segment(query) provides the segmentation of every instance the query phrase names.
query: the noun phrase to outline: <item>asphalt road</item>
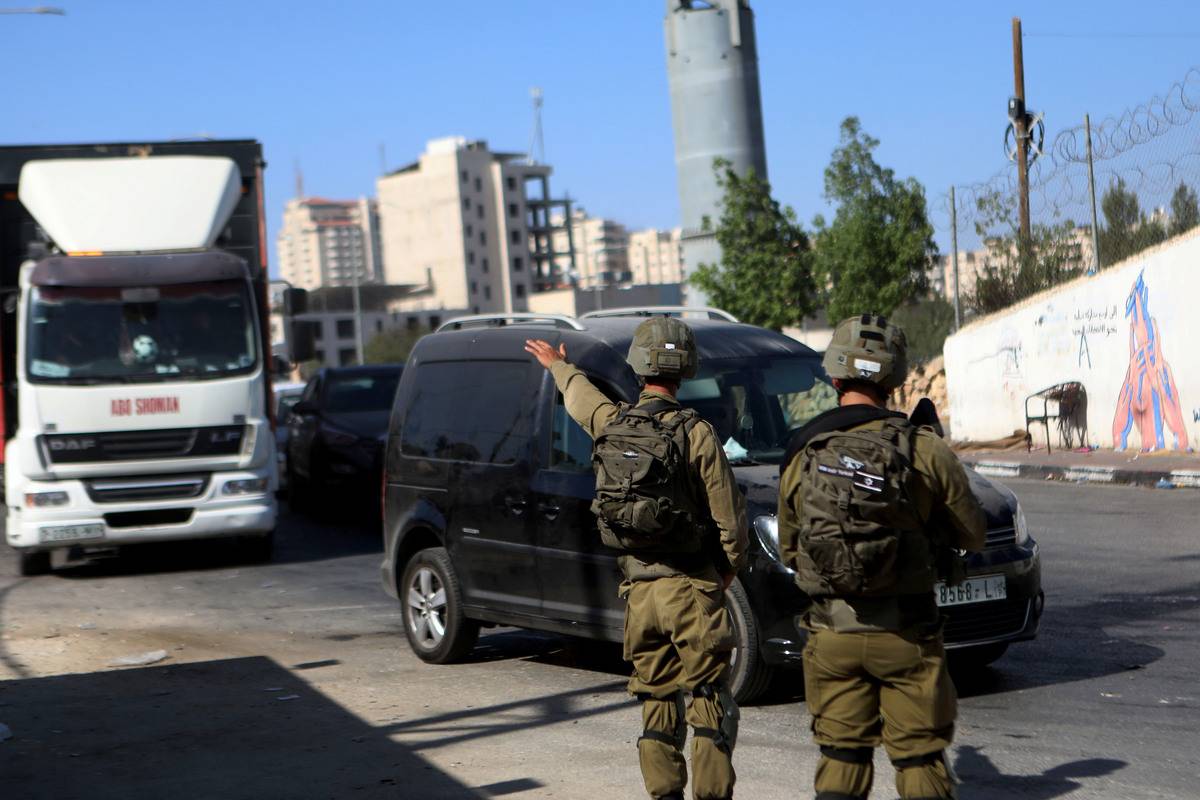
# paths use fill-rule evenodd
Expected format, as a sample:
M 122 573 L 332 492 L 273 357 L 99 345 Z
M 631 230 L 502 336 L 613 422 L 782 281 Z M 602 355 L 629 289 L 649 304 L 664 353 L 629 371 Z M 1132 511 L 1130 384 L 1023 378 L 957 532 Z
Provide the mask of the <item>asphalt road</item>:
M 442 668 L 424 665 L 406 650 L 397 609 L 378 587 L 378 536 L 361 525 L 320 524 L 287 516 L 276 559 L 268 565 L 242 565 L 228 548 L 213 543 L 155 548 L 30 579 L 15 578 L 8 549 L 0 558 L 0 719 L 13 736 L 0 744 L 0 798 L 542 798 L 642 798 L 634 743 L 640 727 L 638 708 L 623 692 L 625 668 L 616 649 L 512 630 L 486 631 L 471 662 Z M 1040 639 L 1015 647 L 992 668 L 956 676 L 962 697 L 955 760 L 964 800 L 1059 797 L 1194 800 L 1200 771 L 1200 572 L 1200 492 L 1014 482 L 1041 545 L 1047 605 Z M 745 709 L 736 757 L 739 796 L 768 799 L 809 796 L 815 758 L 795 680 L 782 682 L 765 703 Z M 112 666 L 114 659 L 164 649 L 167 658 L 149 666 Z M 875 797 L 893 797 L 890 768 L 879 755 Z

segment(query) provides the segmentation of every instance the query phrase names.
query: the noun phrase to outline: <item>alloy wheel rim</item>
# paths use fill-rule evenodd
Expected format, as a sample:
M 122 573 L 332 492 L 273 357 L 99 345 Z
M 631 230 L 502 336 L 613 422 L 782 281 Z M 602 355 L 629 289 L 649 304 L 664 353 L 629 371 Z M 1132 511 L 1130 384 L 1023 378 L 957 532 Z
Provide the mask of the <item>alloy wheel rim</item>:
M 406 598 L 408 627 L 418 645 L 424 649 L 430 650 L 436 648 L 444 639 L 446 631 L 446 613 L 447 609 L 445 588 L 435 571 L 428 567 L 421 566 L 410 579 Z

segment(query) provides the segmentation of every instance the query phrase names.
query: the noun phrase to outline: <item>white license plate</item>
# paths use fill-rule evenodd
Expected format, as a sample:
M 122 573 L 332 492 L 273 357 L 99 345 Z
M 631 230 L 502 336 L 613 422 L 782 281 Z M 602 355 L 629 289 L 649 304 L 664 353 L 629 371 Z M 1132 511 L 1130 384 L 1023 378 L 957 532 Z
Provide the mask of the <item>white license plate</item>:
M 969 578 L 958 586 L 948 586 L 940 581 L 934 588 L 937 605 L 942 607 L 983 602 L 1005 599 L 1007 595 L 1005 575 L 987 575 Z
M 39 534 L 41 543 L 78 541 L 103 539 L 105 535 L 105 526 L 101 524 L 87 524 L 83 525 L 77 525 L 50 527 L 41 528 Z

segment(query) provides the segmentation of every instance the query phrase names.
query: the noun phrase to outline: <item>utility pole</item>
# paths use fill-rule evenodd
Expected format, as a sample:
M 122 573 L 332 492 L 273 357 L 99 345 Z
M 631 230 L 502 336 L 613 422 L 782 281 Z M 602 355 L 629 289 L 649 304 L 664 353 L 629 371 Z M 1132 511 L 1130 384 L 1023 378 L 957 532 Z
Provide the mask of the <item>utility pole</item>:
M 951 258 L 952 264 L 954 299 L 955 327 L 956 332 L 960 329 L 961 317 L 958 253 L 957 238 L 957 226 L 955 188 L 952 184 L 950 188 L 950 203 L 952 242 L 952 253 Z
M 1088 176 L 1092 223 L 1092 238 L 1094 253 L 1093 266 L 1089 274 L 1094 274 L 1098 272 L 1101 266 L 1101 256 L 1098 235 L 1098 220 L 1093 165 L 1090 120 L 1090 115 L 1085 113 L 1086 154 L 1088 167 Z
M 1016 157 L 1019 191 L 1019 213 L 1020 239 L 1023 246 L 1027 246 L 1031 239 L 1028 174 L 1029 136 L 1028 117 L 1026 113 L 1023 62 L 1021 19 L 1015 16 L 1012 20 L 1012 34 L 1014 81 L 1014 108 L 1009 108 L 1016 140 Z

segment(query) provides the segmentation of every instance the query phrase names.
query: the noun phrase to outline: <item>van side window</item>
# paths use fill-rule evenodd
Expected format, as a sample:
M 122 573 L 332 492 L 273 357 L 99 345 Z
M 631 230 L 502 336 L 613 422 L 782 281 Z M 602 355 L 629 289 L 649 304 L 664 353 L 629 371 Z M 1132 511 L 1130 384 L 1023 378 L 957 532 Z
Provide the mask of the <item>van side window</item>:
M 483 361 L 479 362 L 431 362 L 418 367 L 414 392 L 409 401 L 402 432 L 401 454 L 411 457 L 503 464 L 511 464 L 522 459 L 528 452 L 535 401 L 528 375 L 529 361 Z
M 592 440 L 581 427 L 567 414 L 562 393 L 557 393 L 552 417 L 551 448 L 549 463 L 551 469 L 574 472 L 585 472 L 591 470 Z

